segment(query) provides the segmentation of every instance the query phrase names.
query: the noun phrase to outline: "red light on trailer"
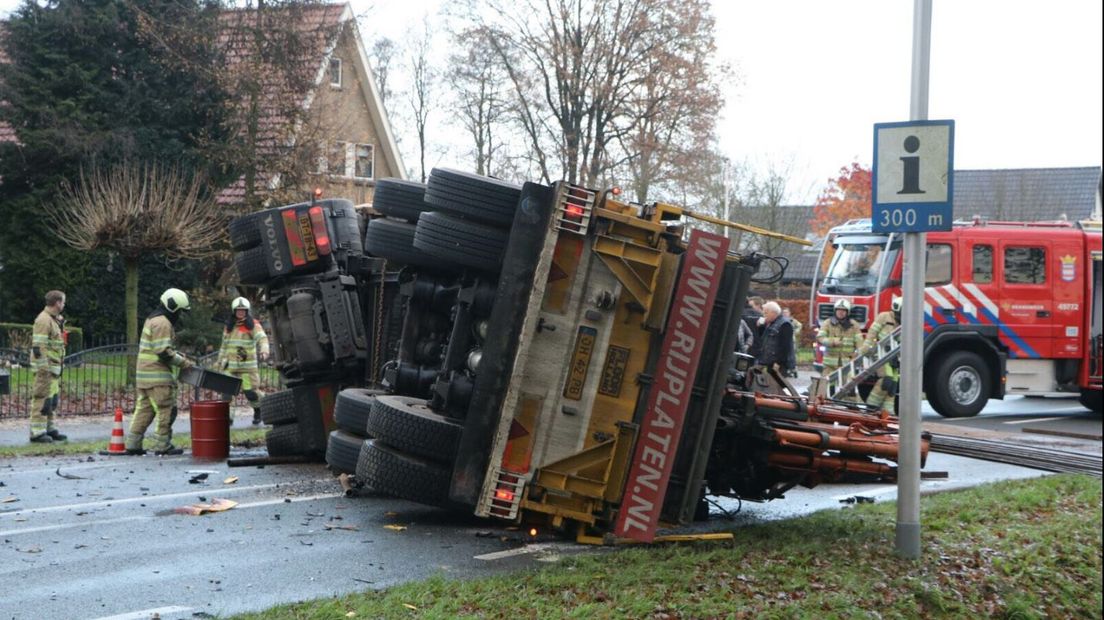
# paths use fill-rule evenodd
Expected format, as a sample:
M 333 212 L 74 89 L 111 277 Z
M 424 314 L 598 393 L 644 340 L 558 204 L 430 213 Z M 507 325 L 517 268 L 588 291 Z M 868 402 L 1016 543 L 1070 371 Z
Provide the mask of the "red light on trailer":
M 584 212 L 583 208 L 580 206 L 572 204 L 568 204 L 566 208 L 566 213 L 568 216 L 581 218 L 583 216 Z
M 614 187 L 611 189 L 611 193 L 615 196 L 619 196 L 622 192 L 621 188 L 619 187 Z
M 514 493 L 508 490 L 500 489 L 495 491 L 495 498 L 505 501 L 512 502 L 514 498 Z
M 309 209 L 309 217 L 312 225 L 315 242 L 319 255 L 327 255 L 331 253 L 331 248 L 322 207 L 314 206 Z

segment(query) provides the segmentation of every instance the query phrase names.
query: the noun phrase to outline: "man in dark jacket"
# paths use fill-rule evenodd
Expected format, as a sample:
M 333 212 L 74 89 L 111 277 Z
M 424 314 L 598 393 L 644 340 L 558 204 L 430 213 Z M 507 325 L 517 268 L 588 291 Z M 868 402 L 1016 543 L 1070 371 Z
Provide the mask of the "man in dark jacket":
M 762 344 L 759 356 L 759 364 L 774 370 L 780 374 L 784 373 L 790 358 L 793 353 L 793 327 L 789 319 L 782 315 L 780 306 L 775 302 L 771 301 L 763 304 L 764 323 L 761 340 Z
M 761 347 L 761 342 L 760 333 L 761 329 L 760 320 L 763 316 L 762 311 L 763 298 L 758 296 L 752 296 L 747 299 L 747 303 L 742 315 L 742 319 L 752 335 L 750 345 L 745 352 L 757 358 Z

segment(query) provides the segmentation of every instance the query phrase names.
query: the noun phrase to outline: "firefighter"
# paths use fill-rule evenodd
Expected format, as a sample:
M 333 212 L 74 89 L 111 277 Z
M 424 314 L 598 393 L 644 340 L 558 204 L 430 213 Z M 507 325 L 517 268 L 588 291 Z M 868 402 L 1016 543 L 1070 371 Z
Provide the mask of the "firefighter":
M 822 376 L 827 376 L 838 368 L 852 359 L 864 340 L 860 329 L 850 318 L 851 302 L 846 299 L 839 299 L 834 306 L 834 316 L 824 323 L 819 330 L 817 336 L 817 343 L 826 347 L 824 355 Z
M 894 399 L 896 394 L 899 378 L 898 362 L 896 358 L 892 363 L 883 365 L 876 371 L 877 381 L 868 395 L 866 402 L 870 406 L 882 407 L 891 414 L 895 414 Z M 894 296 L 891 303 L 891 309 L 877 314 L 860 352 L 864 355 L 869 355 L 876 351 L 878 342 L 891 333 L 900 325 L 900 317 L 902 302 L 902 297 Z
M 65 307 L 66 297 L 64 291 L 52 290 L 45 294 L 45 306 L 33 324 L 31 365 L 34 375 L 34 380 L 30 414 L 30 441 L 36 443 L 49 443 L 68 439 L 54 425 L 54 413 L 58 405 L 60 379 L 65 348 L 64 318 L 61 314 Z
M 243 391 L 253 411 L 253 425 L 261 423 L 259 404 L 262 395 L 259 390 L 258 356 L 261 362 L 266 361 L 269 355 L 269 345 L 267 336 L 259 321 L 252 317 L 250 302 L 243 297 L 238 297 L 231 302 L 233 315 L 226 324 L 219 353 L 217 367 L 231 375 L 239 377 L 242 381 Z
M 132 455 L 144 454 L 143 441 L 145 432 L 156 417 L 157 426 L 153 436 L 153 452 L 158 455 L 171 455 L 182 454 L 183 450 L 171 444 L 172 426 L 177 416 L 176 372 L 180 369 L 195 365 L 174 348 L 175 327 L 182 313 L 190 309 L 190 303 L 186 292 L 171 287 L 161 294 L 159 307 L 150 314 L 143 326 L 139 347 L 136 376 L 138 396 L 126 441 L 126 453 Z

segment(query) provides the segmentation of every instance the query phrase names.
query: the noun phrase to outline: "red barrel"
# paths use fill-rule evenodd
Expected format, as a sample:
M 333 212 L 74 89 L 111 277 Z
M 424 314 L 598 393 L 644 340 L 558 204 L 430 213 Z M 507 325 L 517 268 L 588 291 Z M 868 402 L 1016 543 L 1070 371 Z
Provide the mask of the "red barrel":
M 191 407 L 190 422 L 191 426 L 192 456 L 197 459 L 226 459 L 229 454 L 229 429 L 230 425 L 229 410 L 229 401 L 195 401 Z

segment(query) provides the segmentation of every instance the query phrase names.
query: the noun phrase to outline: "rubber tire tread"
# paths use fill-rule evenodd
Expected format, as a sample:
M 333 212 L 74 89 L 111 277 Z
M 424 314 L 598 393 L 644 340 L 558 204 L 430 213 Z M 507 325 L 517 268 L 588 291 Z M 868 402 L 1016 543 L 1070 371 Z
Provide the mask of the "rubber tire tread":
M 270 278 L 267 257 L 264 246 L 250 248 L 236 254 L 234 261 L 235 267 L 238 274 L 238 282 L 242 284 L 265 284 Z
M 263 239 L 259 224 L 261 220 L 261 213 L 250 213 L 234 219 L 229 223 L 228 230 L 231 250 L 239 251 L 259 246 Z
M 398 218 L 412 223 L 416 223 L 421 213 L 432 208 L 423 201 L 426 189 L 425 184 L 397 179 L 381 179 L 377 183 L 373 199 L 372 208 L 387 216 Z
M 365 252 L 375 256 L 399 263 L 415 266 L 440 267 L 440 260 L 418 249 L 414 245 L 416 226 L 405 221 L 381 218 L 370 221 L 365 236 Z
M 503 180 L 448 168 L 432 168 L 429 179 L 436 179 L 451 183 L 472 186 L 503 194 L 514 192 L 516 197 L 520 197 L 522 186 Z
M 433 209 L 459 215 L 469 219 L 503 228 L 511 227 L 516 207 L 503 207 L 487 201 L 475 198 L 470 195 L 451 191 L 447 188 L 435 187 L 431 186 L 426 192 L 426 201 Z
M 366 426 L 368 434 L 377 438 L 386 444 L 406 453 L 450 465 L 454 462 L 463 428 L 461 424 L 429 409 L 425 400 L 411 397 L 389 395 L 376 398 Z
M 925 391 L 929 402 L 938 414 L 946 418 L 957 418 L 974 417 L 984 408 L 989 398 L 992 379 L 989 375 L 989 370 L 982 359 L 976 353 L 959 350 L 941 358 L 930 380 L 931 391 Z M 980 406 L 975 404 L 966 409 L 949 395 L 946 383 L 949 378 L 949 372 L 965 363 L 958 360 L 971 358 L 977 362 L 972 365 L 978 371 L 982 385 L 981 393 L 979 398 Z
M 492 189 L 476 184 L 458 183 L 436 177 L 433 181 L 433 191 L 436 196 L 468 202 L 476 201 L 491 207 L 494 211 L 513 212 L 516 208 L 520 195 L 520 189 L 507 191 Z
M 356 475 L 366 486 L 377 492 L 431 506 L 445 506 L 449 504 L 448 493 L 451 481 L 451 469 L 439 463 L 433 462 L 400 452 L 374 439 L 368 439 L 362 445 L 357 464 Z
M 339 392 L 335 400 L 334 411 L 334 422 L 339 429 L 351 433 L 363 436 L 367 435 L 367 425 L 376 396 L 387 395 L 387 391 L 361 388 L 348 388 Z
M 330 469 L 337 473 L 355 474 L 361 447 L 366 437 L 336 429 L 329 434 L 326 451 L 325 460 Z
M 442 260 L 451 261 L 473 268 L 498 273 L 501 269 L 503 255 L 510 234 L 500 229 L 460 219 L 443 213 L 434 212 L 423 214 L 419 221 L 414 240 L 415 247 Z
M 287 389 L 267 394 L 261 398 L 259 406 L 262 422 L 273 426 L 297 421 L 298 419 L 292 389 Z
M 300 429 L 298 423 L 276 425 L 266 433 L 266 446 L 269 456 L 292 456 L 305 455 L 307 451 L 300 433 Z

